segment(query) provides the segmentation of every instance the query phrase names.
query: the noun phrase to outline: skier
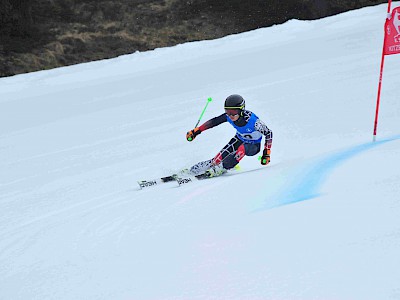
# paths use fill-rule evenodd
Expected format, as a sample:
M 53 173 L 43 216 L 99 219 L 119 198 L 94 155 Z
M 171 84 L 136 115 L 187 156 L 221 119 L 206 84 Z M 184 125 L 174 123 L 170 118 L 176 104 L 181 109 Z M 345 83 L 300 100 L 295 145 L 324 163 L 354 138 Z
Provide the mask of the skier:
M 252 112 L 245 109 L 245 101 L 242 96 L 234 94 L 227 97 L 224 104 L 225 113 L 218 116 L 207 121 L 199 127 L 197 127 L 187 132 L 186 137 L 187 141 L 192 141 L 201 133 L 206 130 L 219 125 L 225 122 L 229 122 L 237 131 L 235 136 L 222 149 L 214 158 L 200 162 L 191 167 L 190 173 L 194 175 L 205 174 L 206 177 L 211 177 L 218 176 L 235 167 L 244 156 L 253 156 L 260 152 L 262 135 L 266 137 L 261 162 L 262 165 L 269 165 L 273 135 L 271 130 Z

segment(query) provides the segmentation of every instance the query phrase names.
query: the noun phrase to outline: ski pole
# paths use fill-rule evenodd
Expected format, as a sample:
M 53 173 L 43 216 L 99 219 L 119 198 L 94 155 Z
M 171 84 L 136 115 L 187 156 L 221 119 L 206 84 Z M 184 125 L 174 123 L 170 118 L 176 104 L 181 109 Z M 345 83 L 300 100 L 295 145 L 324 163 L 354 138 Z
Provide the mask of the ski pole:
M 212 99 L 210 96 L 207 100 L 207 102 L 197 122 L 195 126 L 193 127 L 195 128 L 197 127 L 201 120 L 203 116 L 208 105 L 212 100 Z M 193 139 L 191 138 L 187 139 L 190 141 Z
M 208 105 L 212 100 L 212 99 L 210 96 L 207 100 L 207 102 L 199 118 L 199 119 L 196 124 L 195 127 L 196 128 L 200 122 L 203 116 Z

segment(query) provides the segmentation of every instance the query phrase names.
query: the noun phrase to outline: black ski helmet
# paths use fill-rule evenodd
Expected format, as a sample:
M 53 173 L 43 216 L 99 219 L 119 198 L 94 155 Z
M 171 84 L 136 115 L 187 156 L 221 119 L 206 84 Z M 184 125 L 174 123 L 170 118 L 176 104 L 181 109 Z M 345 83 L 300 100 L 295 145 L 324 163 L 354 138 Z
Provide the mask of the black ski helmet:
M 244 110 L 245 106 L 245 101 L 242 96 L 235 94 L 228 96 L 225 101 L 224 106 L 225 109 L 235 109 Z

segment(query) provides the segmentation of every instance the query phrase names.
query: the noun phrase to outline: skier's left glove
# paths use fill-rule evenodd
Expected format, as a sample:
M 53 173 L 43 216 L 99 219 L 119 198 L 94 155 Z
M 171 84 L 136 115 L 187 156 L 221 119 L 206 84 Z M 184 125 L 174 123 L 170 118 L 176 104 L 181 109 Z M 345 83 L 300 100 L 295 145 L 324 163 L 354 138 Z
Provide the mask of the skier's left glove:
M 261 164 L 264 165 L 268 165 L 270 162 L 270 158 L 271 150 L 269 149 L 264 149 L 263 152 L 263 154 L 261 158 Z
M 201 131 L 199 127 L 197 127 L 192 130 L 188 131 L 186 135 L 186 139 L 191 142 L 192 141 L 196 138 L 196 136 L 200 134 L 201 132 Z

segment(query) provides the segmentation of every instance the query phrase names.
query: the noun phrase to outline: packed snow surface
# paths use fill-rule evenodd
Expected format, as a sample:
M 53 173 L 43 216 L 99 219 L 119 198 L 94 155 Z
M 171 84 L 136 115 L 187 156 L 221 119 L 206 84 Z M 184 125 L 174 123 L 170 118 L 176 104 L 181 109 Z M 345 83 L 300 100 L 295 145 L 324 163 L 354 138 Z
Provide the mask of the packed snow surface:
M 400 103 L 399 99 L 400 55 L 386 56 L 377 142 L 371 142 L 387 5 L 378 5 L 314 21 L 291 20 L 284 24 L 210 41 L 195 42 L 101 61 L 0 79 L 0 299 L 93 299 L 184 300 L 188 299 L 353 300 L 400 299 Z M 223 100 L 234 92 L 246 98 L 246 108 L 256 113 L 274 133 L 271 162 L 266 168 L 254 157 L 245 157 L 240 164 L 241 169 L 220 177 L 177 187 L 175 182 L 139 191 L 137 181 L 164 176 L 212 157 L 234 136 L 234 129 L 227 123 L 204 132 L 189 144 L 184 136 L 194 126 L 209 96 L 213 98 L 201 122 L 223 113 Z

